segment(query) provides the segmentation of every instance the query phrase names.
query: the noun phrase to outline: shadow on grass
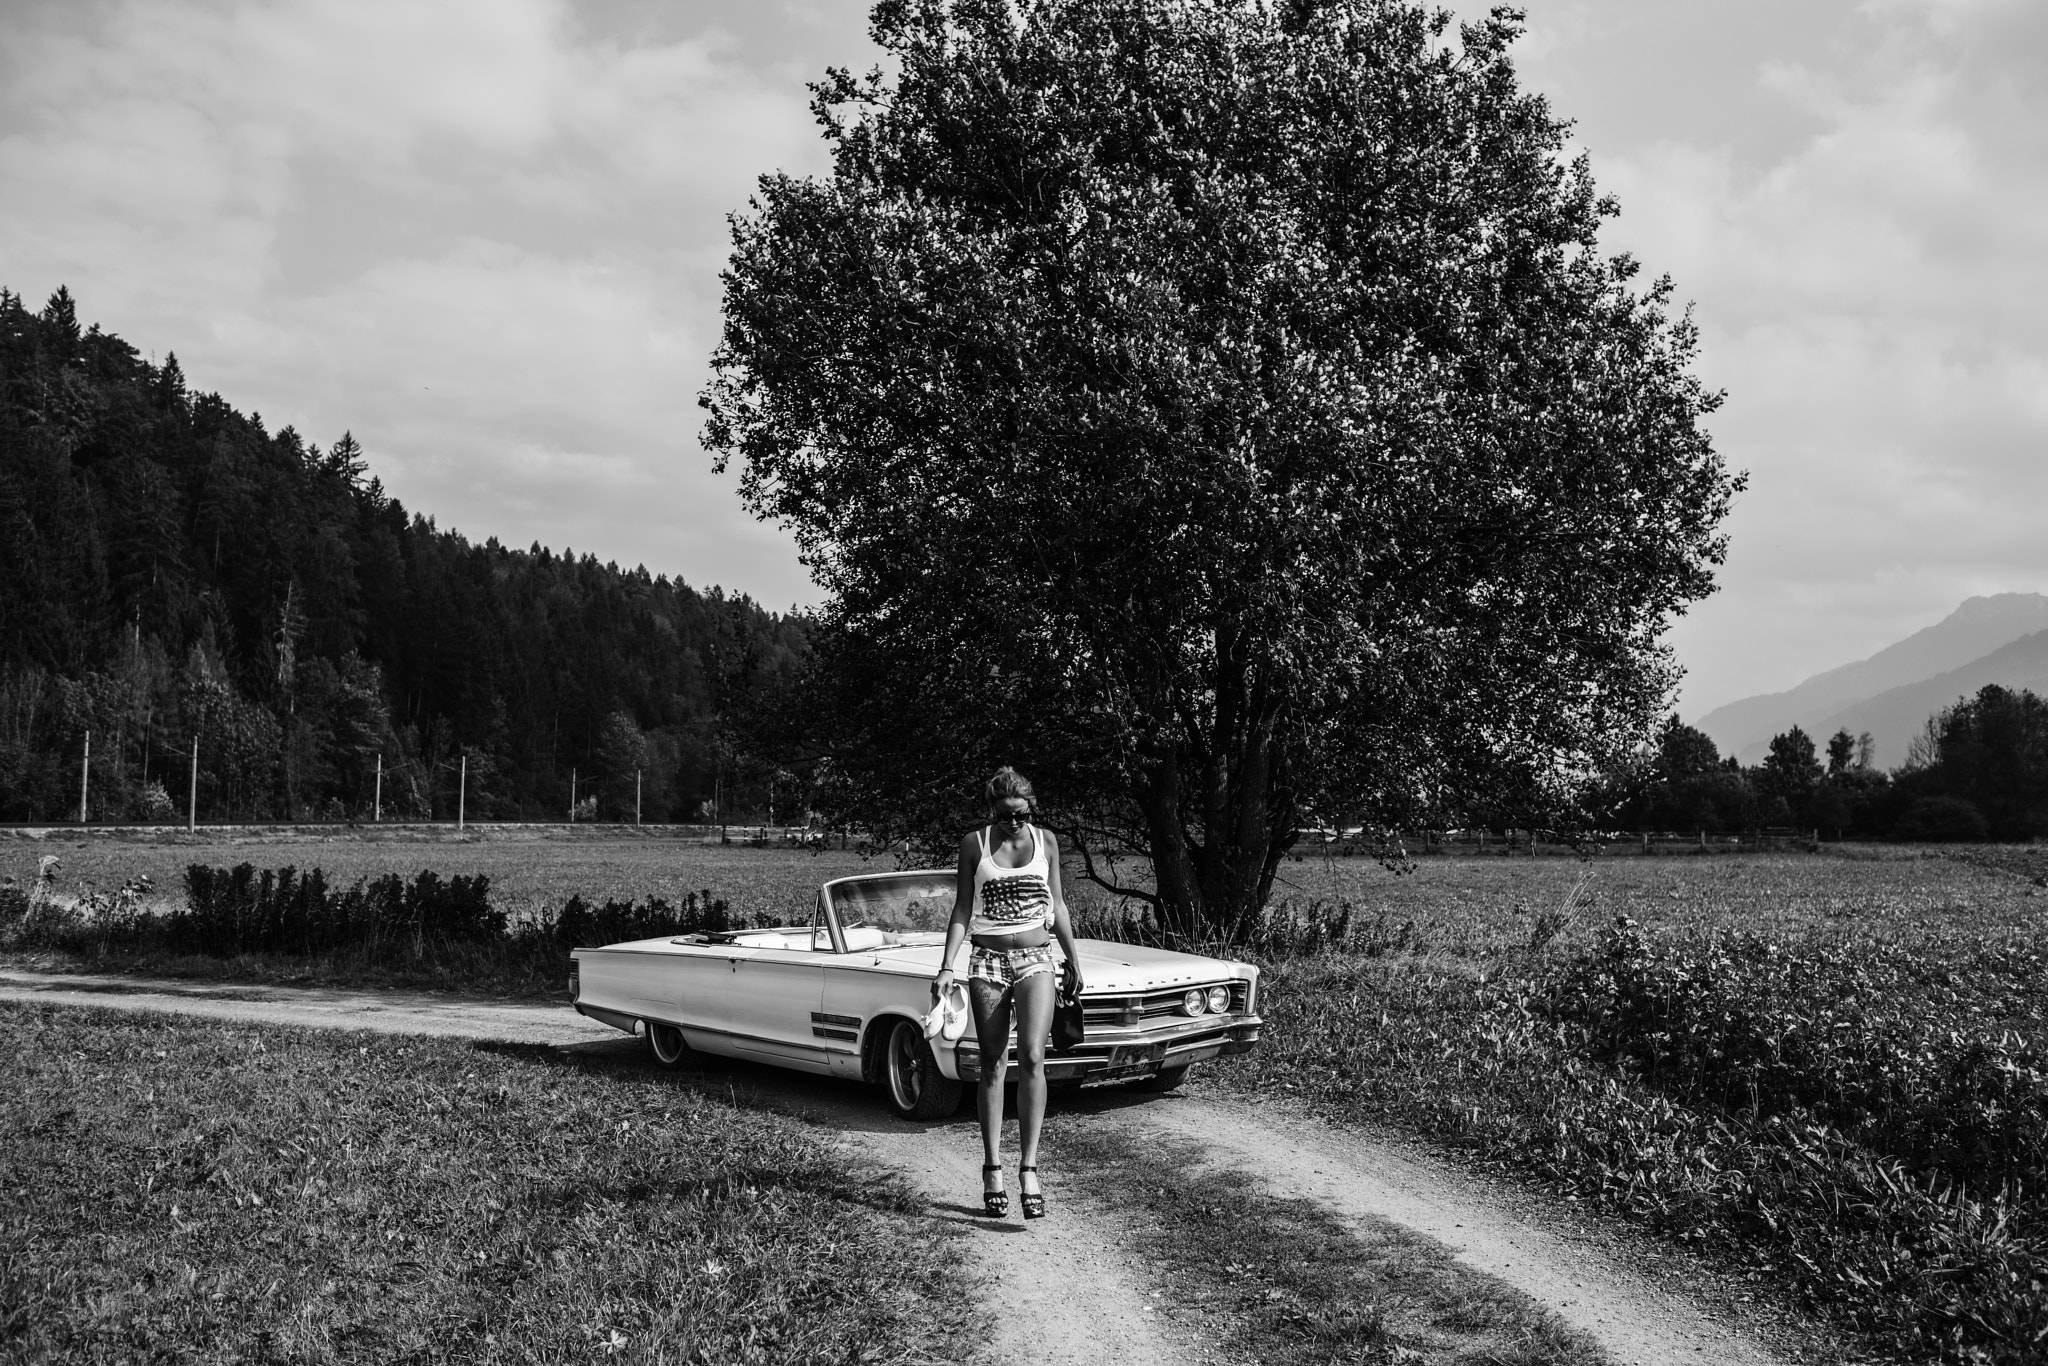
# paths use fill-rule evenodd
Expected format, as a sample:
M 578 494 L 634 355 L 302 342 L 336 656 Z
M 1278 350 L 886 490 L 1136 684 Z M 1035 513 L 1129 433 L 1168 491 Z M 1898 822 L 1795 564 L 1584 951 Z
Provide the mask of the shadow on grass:
M 789 1070 L 769 1064 L 692 1051 L 681 1065 L 670 1069 L 656 1062 L 643 1041 L 623 1034 L 617 1038 L 560 1045 L 478 1040 L 470 1045 L 476 1050 L 581 1071 L 610 1074 L 632 1073 L 668 1079 L 695 1092 L 749 1108 L 771 1109 L 841 1131 L 883 1135 L 941 1130 L 973 1133 L 977 1126 L 971 1088 L 964 1094 L 961 1109 L 949 1118 L 933 1121 L 906 1120 L 893 1115 L 880 1086 Z M 1168 1098 L 1115 1084 L 1082 1088 L 1054 1088 L 1048 1100 L 1048 1114 L 1086 1115 L 1157 1103 Z M 1015 1119 L 1014 1090 L 1009 1088 L 1006 1117 Z

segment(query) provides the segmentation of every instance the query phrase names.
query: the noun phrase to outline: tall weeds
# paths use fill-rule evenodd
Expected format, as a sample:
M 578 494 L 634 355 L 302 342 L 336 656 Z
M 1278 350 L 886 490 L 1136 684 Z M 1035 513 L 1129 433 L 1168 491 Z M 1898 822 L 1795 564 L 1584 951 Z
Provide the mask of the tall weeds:
M 149 910 L 150 887 L 144 878 L 108 895 L 89 891 L 68 904 L 50 897 L 0 896 L 0 948 L 58 951 L 90 964 L 136 968 L 180 959 L 263 960 L 277 967 L 297 963 L 345 973 L 380 970 L 440 984 L 542 989 L 557 987 L 567 973 L 572 948 L 636 939 L 743 928 L 746 922 L 708 890 L 688 894 L 679 904 L 658 897 L 593 905 L 578 897 L 514 923 L 491 905 L 487 876 L 443 878 L 429 869 L 409 881 L 396 875 L 360 879 L 346 888 L 334 888 L 319 869 L 257 869 L 246 863 L 227 869 L 194 864 L 186 872 L 184 905 L 166 914 Z
M 1726 933 L 1653 941 L 1622 919 L 1576 954 L 1549 955 L 1556 934 L 1539 915 L 1526 942 L 1479 960 L 1395 952 L 1346 934 L 1320 955 L 1263 956 L 1265 1040 L 1235 1066 L 1352 1117 L 1395 1122 L 1467 1148 L 1479 1161 L 1522 1167 L 1766 1275 L 1785 1278 L 1904 1359 L 2017 1366 L 2040 1361 L 2048 1336 L 2048 1057 L 2043 1057 L 2043 967 L 2032 947 L 1967 940 L 1786 944 L 1756 934 Z

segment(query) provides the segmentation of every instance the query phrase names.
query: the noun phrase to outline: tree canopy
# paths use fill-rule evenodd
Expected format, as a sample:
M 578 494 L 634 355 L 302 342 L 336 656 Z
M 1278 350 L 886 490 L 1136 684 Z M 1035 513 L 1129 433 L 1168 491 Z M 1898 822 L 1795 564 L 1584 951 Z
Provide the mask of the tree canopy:
M 829 601 L 817 647 L 826 744 L 843 802 L 880 828 L 944 842 L 985 769 L 1012 761 L 1039 780 L 1047 812 L 1109 885 L 1123 885 L 1103 855 L 1143 855 L 1151 878 L 1127 884 L 1175 928 L 1226 927 L 1257 911 L 1299 826 L 1314 819 L 1419 824 L 1556 815 L 1603 760 L 1644 738 L 1674 675 L 1661 635 L 1671 615 L 1710 591 L 1733 479 L 1700 424 L 1718 401 L 1692 374 L 1696 334 L 1663 282 L 1635 289 L 1636 264 L 1598 249 L 1606 202 L 1544 101 L 1518 87 L 1511 11 L 1451 34 L 1447 18 L 1392 0 L 1277 6 L 1245 0 L 884 0 L 872 24 L 894 74 L 832 72 L 814 91 L 834 166 L 823 179 L 769 175 L 734 227 L 705 442 L 741 467 L 750 507 L 791 527 Z

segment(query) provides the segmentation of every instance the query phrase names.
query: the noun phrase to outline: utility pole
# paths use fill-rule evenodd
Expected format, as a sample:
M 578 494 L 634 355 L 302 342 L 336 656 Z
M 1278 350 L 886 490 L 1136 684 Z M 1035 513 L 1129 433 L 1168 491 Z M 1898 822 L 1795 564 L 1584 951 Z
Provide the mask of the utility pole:
M 381 789 L 382 757 L 380 751 L 377 757 L 375 783 L 373 801 L 373 823 L 379 823 L 381 819 Z
M 466 827 L 466 778 L 467 758 L 466 753 L 461 758 L 461 770 L 459 784 L 458 807 L 458 830 Z
M 188 833 L 196 833 L 196 809 L 197 765 L 199 741 L 195 733 L 192 746 L 188 803 Z
M 577 777 L 575 769 L 572 765 L 571 789 L 568 820 L 573 824 L 576 810 L 576 793 Z
M 641 823 L 642 799 L 642 779 L 641 770 L 636 769 L 636 810 L 635 823 L 637 828 Z
M 87 822 L 88 810 L 89 769 L 91 733 L 87 730 L 85 737 L 81 773 L 81 791 L 78 820 L 81 825 Z

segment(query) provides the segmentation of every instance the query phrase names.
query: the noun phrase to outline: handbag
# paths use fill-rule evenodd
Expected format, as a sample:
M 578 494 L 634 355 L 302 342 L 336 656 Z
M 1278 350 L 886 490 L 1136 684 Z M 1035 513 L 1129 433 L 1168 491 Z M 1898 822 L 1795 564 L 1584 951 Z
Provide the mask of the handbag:
M 1083 1009 L 1079 995 L 1063 996 L 1056 1001 L 1050 1029 L 1050 1044 L 1055 1053 L 1069 1052 L 1082 1045 L 1085 1035 Z

